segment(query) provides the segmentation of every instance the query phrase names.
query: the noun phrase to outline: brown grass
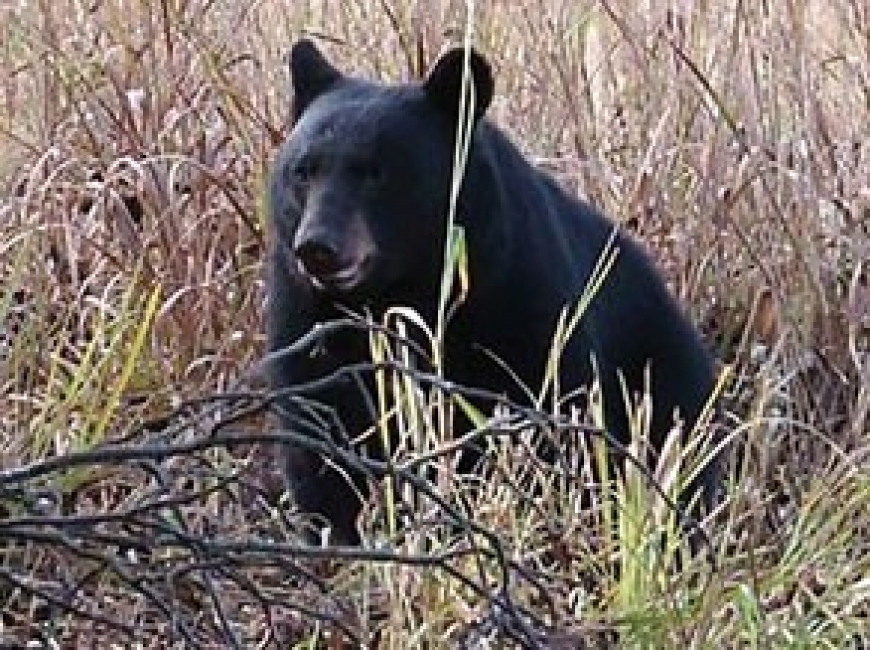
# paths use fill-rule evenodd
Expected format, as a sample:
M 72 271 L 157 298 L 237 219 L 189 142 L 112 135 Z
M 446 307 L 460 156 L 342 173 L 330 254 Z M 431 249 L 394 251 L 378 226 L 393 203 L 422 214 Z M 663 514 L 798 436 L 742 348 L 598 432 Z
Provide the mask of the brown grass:
M 646 240 L 673 286 L 734 372 L 727 400 L 733 434 L 749 445 L 744 476 L 734 484 L 720 539 L 723 569 L 688 631 L 685 622 L 666 621 L 646 638 L 610 598 L 594 608 L 596 621 L 612 615 L 634 633 L 631 643 L 679 640 L 695 647 L 785 647 L 839 647 L 868 621 L 868 519 L 870 426 L 870 9 L 857 0 L 766 3 L 492 0 L 475 7 L 473 40 L 494 61 L 499 92 L 492 113 L 530 156 Z M 417 77 L 447 44 L 460 41 L 467 24 L 463 2 L 400 0 L 146 3 L 17 0 L 0 4 L 0 66 L 5 71 L 0 86 L 0 423 L 4 469 L 93 444 L 189 398 L 225 389 L 262 354 L 262 259 L 266 235 L 263 187 L 271 156 L 287 129 L 289 87 L 283 55 L 300 34 L 314 35 L 347 69 L 395 80 Z M 408 594 L 427 595 L 430 608 L 445 607 L 435 585 L 412 573 L 382 571 L 367 576 L 397 613 Z M 358 620 L 367 635 L 379 625 L 383 643 L 410 644 L 413 616 L 394 613 L 385 625 Z M 428 638 L 434 648 L 460 618 L 480 615 L 468 603 L 444 611 Z M 565 606 L 554 626 L 590 625 L 582 606 Z M 752 543 L 773 549 L 753 558 Z M 59 626 L 57 640 L 78 635 Z M 359 577 L 335 588 L 360 588 Z

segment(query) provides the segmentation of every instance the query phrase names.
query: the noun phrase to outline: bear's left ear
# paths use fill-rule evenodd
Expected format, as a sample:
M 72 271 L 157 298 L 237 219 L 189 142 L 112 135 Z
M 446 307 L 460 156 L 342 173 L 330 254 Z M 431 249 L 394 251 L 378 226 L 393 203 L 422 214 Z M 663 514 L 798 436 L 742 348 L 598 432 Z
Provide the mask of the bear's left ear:
M 465 57 L 466 51 L 460 47 L 449 51 L 440 57 L 426 79 L 424 88 L 428 98 L 443 111 L 447 112 L 454 121 L 458 121 L 459 115 Z M 469 74 L 469 82 L 473 89 L 473 118 L 474 124 L 484 115 L 490 104 L 494 93 L 494 82 L 491 68 L 486 59 L 473 49 L 468 52 Z
M 292 110 L 292 120 L 294 124 L 311 103 L 320 95 L 328 90 L 344 76 L 322 55 L 313 42 L 307 39 L 303 39 L 294 44 L 290 53 L 290 69 L 294 94 Z

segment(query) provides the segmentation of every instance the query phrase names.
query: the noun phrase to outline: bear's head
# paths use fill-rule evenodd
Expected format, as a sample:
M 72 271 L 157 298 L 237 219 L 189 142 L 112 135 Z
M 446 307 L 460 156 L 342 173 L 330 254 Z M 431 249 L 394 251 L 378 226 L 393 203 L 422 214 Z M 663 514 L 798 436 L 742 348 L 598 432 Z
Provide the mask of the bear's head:
M 278 246 L 283 247 L 289 262 L 309 280 L 314 288 L 351 305 L 430 298 L 440 279 L 451 193 L 458 128 L 474 127 L 490 105 L 494 83 L 489 65 L 477 52 L 453 49 L 441 57 L 423 82 L 393 85 L 376 84 L 341 74 L 308 40 L 302 40 L 293 47 L 289 61 L 294 93 L 292 132 L 280 152 L 272 178 L 271 201 Z M 463 105 L 460 109 L 463 88 L 470 89 Z

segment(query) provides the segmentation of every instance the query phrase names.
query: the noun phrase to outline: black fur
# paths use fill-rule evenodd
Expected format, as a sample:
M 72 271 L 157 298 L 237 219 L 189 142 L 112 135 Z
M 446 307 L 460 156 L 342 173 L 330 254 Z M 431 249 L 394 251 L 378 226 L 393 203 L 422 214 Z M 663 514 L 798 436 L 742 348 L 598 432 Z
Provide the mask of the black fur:
M 465 52 L 457 49 L 441 58 L 424 83 L 381 85 L 342 75 L 306 40 L 292 48 L 295 127 L 275 162 L 270 191 L 273 233 L 269 276 L 268 343 L 270 351 L 286 347 L 316 324 L 341 316 L 335 303 L 379 312 L 391 305 L 412 306 L 434 326 L 444 245 Z M 470 291 L 446 330 L 445 356 L 447 378 L 526 400 L 525 393 L 484 349 L 507 364 L 526 386 L 539 389 L 559 312 L 576 302 L 613 231 L 613 224 L 590 206 L 567 194 L 549 176 L 534 168 L 496 126 L 483 117 L 494 93 L 489 64 L 474 51 L 469 53 L 474 130 L 456 217 L 464 228 L 469 258 Z M 563 393 L 593 381 L 592 355 L 600 372 L 609 430 L 624 441 L 628 432 L 618 371 L 632 393 L 642 392 L 649 368 L 654 408 L 652 438 L 656 445 L 673 425 L 675 410 L 690 429 L 713 387 L 713 363 L 700 337 L 671 296 L 649 257 L 631 237 L 619 232 L 615 240 L 619 258 L 563 353 L 560 382 Z M 338 541 L 357 542 L 358 498 L 339 473 L 324 467 L 317 457 L 293 449 L 289 467 L 291 486 L 301 508 L 331 520 Z M 275 387 L 292 386 L 344 365 L 369 359 L 364 337 L 347 334 L 332 338 L 317 358 L 293 358 L 274 365 L 272 380 Z M 335 408 L 350 433 L 357 434 L 371 423 L 355 386 L 347 385 L 318 396 Z M 712 465 L 699 481 L 709 498 L 720 480 Z

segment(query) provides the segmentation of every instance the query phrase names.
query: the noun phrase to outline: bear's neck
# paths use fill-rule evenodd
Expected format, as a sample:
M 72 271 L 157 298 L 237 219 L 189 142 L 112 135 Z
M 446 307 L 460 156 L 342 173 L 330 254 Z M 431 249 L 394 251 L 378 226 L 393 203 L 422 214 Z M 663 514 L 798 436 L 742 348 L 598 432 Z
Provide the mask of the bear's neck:
M 566 282 L 562 276 L 567 273 L 573 276 L 570 246 L 557 230 L 549 229 L 545 214 L 554 210 L 554 202 L 571 201 L 561 189 L 547 182 L 494 126 L 482 123 L 485 137 L 478 137 L 467 165 L 464 186 L 472 190 L 461 194 L 457 220 L 464 226 L 468 254 L 469 294 L 448 328 L 448 341 L 471 343 L 476 351 L 455 349 L 450 355 L 462 366 L 469 365 L 459 360 L 482 353 L 497 357 L 510 367 L 543 368 L 547 352 L 546 344 L 550 341 L 561 311 L 571 299 L 560 288 L 571 285 L 573 277 Z M 481 361 L 477 370 L 469 370 L 469 381 L 486 380 L 476 375 L 495 365 L 491 359 Z M 521 378 L 531 384 L 540 380 L 536 376 Z

